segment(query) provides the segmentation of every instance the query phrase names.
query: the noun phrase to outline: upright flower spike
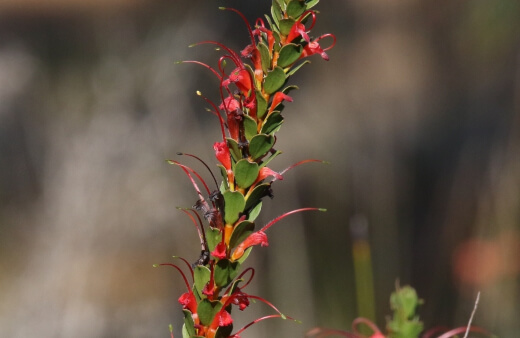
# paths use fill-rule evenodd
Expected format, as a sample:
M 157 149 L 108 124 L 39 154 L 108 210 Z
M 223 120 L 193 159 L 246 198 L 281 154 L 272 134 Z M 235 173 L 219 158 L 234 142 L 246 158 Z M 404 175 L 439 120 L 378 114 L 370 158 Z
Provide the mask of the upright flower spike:
M 261 211 L 264 197 L 273 197 L 272 182 L 282 179 L 286 171 L 302 163 L 316 160 L 302 161 L 279 173 L 271 168 L 271 161 L 282 152 L 274 149 L 278 133 L 284 120 L 282 113 L 284 101 L 290 102 L 294 99 L 286 94 L 297 86 L 287 85 L 290 77 L 309 61 L 298 61 L 315 53 L 323 56 L 332 46 L 324 49 L 318 44 L 321 39 L 332 35 L 323 35 L 313 41 L 311 31 L 316 22 L 316 12 L 312 9 L 318 0 L 273 0 L 272 17 L 266 16 L 267 27 L 263 19 L 257 19 L 253 29 L 242 13 L 235 9 L 221 8 L 234 12 L 244 21 L 251 42 L 238 53 L 219 42 L 208 40 L 193 45 L 211 44 L 218 47 L 221 53 L 214 67 L 198 61 L 187 61 L 179 63 L 195 64 L 210 70 L 217 79 L 220 101 L 216 104 L 197 92 L 210 106 L 209 111 L 218 117 L 221 139 L 213 143 L 213 149 L 223 178 L 216 190 L 211 191 L 198 172 L 177 161 L 167 161 L 181 168 L 188 177 L 198 197 L 193 208 L 179 208 L 191 218 L 199 235 L 202 253 L 192 269 L 186 259 L 182 259 L 191 269 L 194 284 L 190 287 L 182 271 L 175 265 L 169 264 L 181 272 L 188 289 L 179 299 L 184 313 L 183 337 L 238 338 L 249 326 L 270 318 L 288 318 L 266 300 L 243 291 L 253 278 L 254 270 L 250 267 L 240 273 L 242 267 L 254 246 L 268 246 L 268 240 L 265 231 L 274 224 L 285 217 L 296 212 L 322 209 L 308 208 L 294 210 L 274 219 L 258 231 L 254 222 Z M 244 310 L 250 306 L 250 299 L 263 301 L 277 314 L 260 317 L 233 333 L 232 307 Z M 185 154 L 196 159 L 207 167 L 204 161 L 194 155 Z M 243 277 L 248 271 L 252 274 L 245 283 Z

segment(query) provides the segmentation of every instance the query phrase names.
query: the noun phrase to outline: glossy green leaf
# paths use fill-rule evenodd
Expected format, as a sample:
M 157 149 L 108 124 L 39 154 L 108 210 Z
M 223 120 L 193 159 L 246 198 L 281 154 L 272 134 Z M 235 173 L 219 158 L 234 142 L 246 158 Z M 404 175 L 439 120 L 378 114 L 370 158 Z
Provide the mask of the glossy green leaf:
M 268 23 L 269 27 L 271 31 L 278 31 L 278 29 L 277 25 L 274 25 L 270 17 L 266 14 L 265 15 L 266 20 Z
M 218 301 L 211 301 L 207 299 L 203 299 L 198 305 L 197 309 L 197 313 L 199 317 L 201 324 L 206 326 L 210 324 L 215 316 L 222 307 L 222 303 Z
M 291 68 L 291 69 L 287 74 L 287 76 L 291 76 L 295 74 L 302 66 L 306 64 L 311 63 L 309 60 L 305 60 L 305 61 Z
M 185 338 L 190 338 L 194 335 L 190 335 L 187 330 L 186 328 L 186 324 L 184 324 L 182 328 L 182 337 Z
M 264 88 L 265 92 L 269 94 L 273 94 L 275 92 L 284 85 L 285 82 L 287 77 L 285 73 L 282 68 L 278 67 L 277 67 L 272 71 L 267 73 L 267 75 L 264 81 Z
M 278 150 L 273 154 L 272 154 L 265 160 L 264 160 L 260 166 L 261 168 L 268 165 L 269 161 L 270 162 L 276 157 L 282 153 L 282 152 Z
M 257 124 L 255 120 L 251 117 L 247 115 L 244 115 L 243 118 L 244 127 L 246 139 L 250 141 L 252 137 L 258 134 L 257 129 Z
M 230 325 L 218 327 L 215 334 L 215 338 L 229 338 L 233 330 L 233 324 L 230 324 Z
M 229 242 L 230 250 L 234 248 L 244 240 L 254 231 L 255 225 L 253 222 L 245 220 L 236 225 L 233 231 L 230 240 L 230 244 Z
M 318 4 L 319 0 L 309 0 L 307 1 L 306 2 L 306 8 L 309 9 L 313 7 Z
M 271 135 L 259 134 L 252 138 L 249 145 L 249 153 L 253 160 L 256 160 L 264 156 L 273 146 L 275 142 L 275 138 Z
M 206 232 L 206 237 L 208 245 L 209 250 L 210 252 L 214 251 L 215 248 L 217 244 L 221 242 L 222 238 L 222 236 L 221 232 L 217 229 L 207 229 Z
M 280 43 L 281 39 L 280 36 L 280 32 L 278 31 L 273 31 L 273 36 L 275 40 L 274 51 L 279 52 L 280 48 L 281 48 Z
M 240 214 L 244 209 L 245 205 L 245 201 L 244 197 L 240 192 L 236 191 L 232 192 L 233 191 L 225 191 L 223 194 L 225 204 L 224 208 L 225 212 L 225 216 L 224 216 L 226 224 L 234 224 L 238 219 Z
M 220 170 L 220 171 L 222 178 L 221 184 L 225 185 L 224 186 L 224 190 L 225 190 L 229 189 L 227 179 L 227 172 L 224 166 L 220 164 L 217 164 L 217 165 Z
M 271 56 L 269 52 L 269 50 L 266 44 L 262 42 L 258 44 L 258 49 L 260 53 L 262 69 L 266 74 L 270 68 L 271 62 Z
M 227 259 L 220 259 L 215 266 L 214 275 L 215 284 L 219 287 L 223 288 L 229 285 L 238 274 L 240 265 L 239 261 L 233 262 Z
M 199 296 L 199 298 L 203 298 L 202 290 L 204 289 L 205 285 L 209 282 L 211 273 L 209 269 L 208 268 L 204 266 L 198 265 L 193 269 L 194 275 L 194 284 L 197 292 Z
M 252 222 L 257 218 L 261 210 L 262 206 L 262 202 L 259 202 L 258 204 L 251 209 L 248 213 L 248 220 Z
M 194 322 L 192 317 L 192 313 L 188 310 L 184 309 L 183 311 L 184 317 L 184 324 L 182 330 L 183 338 L 187 337 L 189 338 L 195 336 L 196 332 L 195 333 Z
M 288 16 L 293 18 L 296 19 L 306 10 L 306 5 L 304 1 L 296 0 L 291 0 L 287 5 L 286 12 Z
M 232 157 L 235 162 L 242 158 L 241 150 L 240 149 L 238 143 L 234 139 L 230 138 L 226 138 L 228 147 L 229 147 L 230 153 Z
M 277 63 L 277 65 L 283 68 L 288 67 L 299 59 L 302 53 L 303 49 L 304 48 L 300 45 L 289 43 L 282 47 L 279 52 L 279 57 Z
M 262 119 L 264 116 L 267 110 L 267 102 L 260 91 L 256 91 L 257 111 L 257 118 Z
M 272 3 L 271 10 L 271 14 L 274 21 L 277 26 L 278 26 L 279 21 L 283 18 L 282 15 L 282 9 L 278 0 L 273 0 Z
M 281 35 L 286 36 L 288 36 L 291 30 L 295 23 L 295 20 L 291 18 L 287 18 L 289 19 L 285 19 L 279 20 L 280 31 Z
M 237 185 L 241 188 L 245 189 L 251 186 L 257 178 L 259 173 L 259 165 L 255 162 L 250 162 L 246 159 L 242 159 L 236 163 L 234 173 L 235 171 L 235 178 Z
M 264 134 L 270 134 L 276 132 L 280 127 L 283 122 L 284 119 L 282 115 L 278 111 L 274 111 L 265 119 L 262 128 L 261 133 Z
M 261 199 L 267 195 L 272 184 L 268 183 L 263 183 L 256 186 L 248 197 L 246 202 L 245 209 L 245 210 L 249 210 L 251 208 L 255 206 L 259 203 Z

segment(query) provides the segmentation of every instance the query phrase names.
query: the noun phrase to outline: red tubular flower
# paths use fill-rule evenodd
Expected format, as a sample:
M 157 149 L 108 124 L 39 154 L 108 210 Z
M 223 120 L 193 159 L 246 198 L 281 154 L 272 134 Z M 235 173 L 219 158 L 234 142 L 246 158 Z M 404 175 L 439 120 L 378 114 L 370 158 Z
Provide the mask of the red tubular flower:
M 267 167 L 262 167 L 264 168 L 261 168 L 257 177 L 257 178 L 253 184 L 254 185 L 268 177 L 271 176 L 275 177 L 276 179 L 283 180 L 283 176 L 277 172 L 273 171 L 273 170 Z
M 236 247 L 231 257 L 232 260 L 236 260 L 240 258 L 244 254 L 245 250 L 252 246 L 259 245 L 259 244 L 263 247 L 268 246 L 267 235 L 262 231 L 257 231 L 248 236 L 245 240 Z
M 196 314 L 197 310 L 197 302 L 195 296 L 192 291 L 190 291 L 180 295 L 182 296 L 178 299 L 179 303 L 183 306 L 183 309 L 188 309 L 192 314 Z
M 305 30 L 305 26 L 299 21 L 297 21 L 292 27 L 286 40 L 286 43 L 289 43 L 299 36 L 301 36 L 305 41 L 310 42 L 310 39 L 308 35 Z
M 229 149 L 225 141 L 222 142 L 215 142 L 213 147 L 215 151 L 216 157 L 221 164 L 223 165 L 226 170 L 230 171 L 231 169 L 231 157 Z
M 325 34 L 321 36 L 310 42 L 305 46 L 300 58 L 302 58 L 316 54 L 320 54 L 320 55 L 324 60 L 328 61 L 330 59 L 329 58 L 325 51 L 329 50 L 330 49 L 335 45 L 336 41 L 336 37 L 332 34 Z M 326 37 L 332 37 L 333 39 L 333 43 L 328 47 L 324 49 L 320 46 L 319 41 Z
M 250 305 L 249 298 L 248 300 L 248 295 L 240 291 L 240 288 L 237 288 L 232 297 L 232 304 L 237 305 L 238 305 L 240 310 L 242 311 Z
M 291 97 L 282 92 L 276 92 L 273 98 L 268 114 L 269 114 L 280 104 L 285 100 L 285 101 L 292 102 L 293 100 Z
M 234 83 L 244 96 L 248 97 L 252 88 L 252 82 L 250 73 L 245 69 L 243 65 L 241 65 L 233 70 L 230 74 L 229 77 L 222 82 L 222 86 L 227 87 L 232 83 Z
M 222 259 L 226 258 L 226 244 L 223 242 L 221 242 L 217 244 L 211 255 L 215 257 L 215 258 Z

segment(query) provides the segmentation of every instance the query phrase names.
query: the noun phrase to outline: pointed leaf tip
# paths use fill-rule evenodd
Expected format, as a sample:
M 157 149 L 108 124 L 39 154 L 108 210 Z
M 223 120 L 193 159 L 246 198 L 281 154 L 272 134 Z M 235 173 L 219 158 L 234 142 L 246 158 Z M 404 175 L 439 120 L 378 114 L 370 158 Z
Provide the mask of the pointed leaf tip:
M 288 318 L 283 314 L 281 314 L 281 318 L 285 320 Z
M 173 325 L 171 324 L 169 324 L 169 330 L 171 334 L 173 331 Z
M 181 64 L 184 62 L 182 61 L 175 61 L 174 64 Z
M 219 7 L 219 10 L 225 10 L 228 8 L 224 7 Z
M 200 96 L 202 95 L 201 91 L 197 90 L 196 93 L 199 97 Z
M 158 264 L 153 264 L 154 269 L 155 268 L 161 266 Z
M 322 212 L 326 212 L 328 210 L 324 208 L 319 208 L 318 210 Z

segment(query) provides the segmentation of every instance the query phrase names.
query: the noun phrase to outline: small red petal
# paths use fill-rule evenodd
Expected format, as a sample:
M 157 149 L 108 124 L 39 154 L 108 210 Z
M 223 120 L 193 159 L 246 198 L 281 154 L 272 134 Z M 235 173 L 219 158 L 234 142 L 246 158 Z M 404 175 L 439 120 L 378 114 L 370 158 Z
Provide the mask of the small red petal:
M 226 311 L 224 310 L 225 311 L 221 311 L 218 320 L 218 325 L 221 326 L 227 326 L 232 324 L 233 322 L 231 315 Z
M 226 244 L 222 242 L 220 242 L 215 248 L 211 255 L 215 257 L 215 258 L 222 259 L 226 258 Z

